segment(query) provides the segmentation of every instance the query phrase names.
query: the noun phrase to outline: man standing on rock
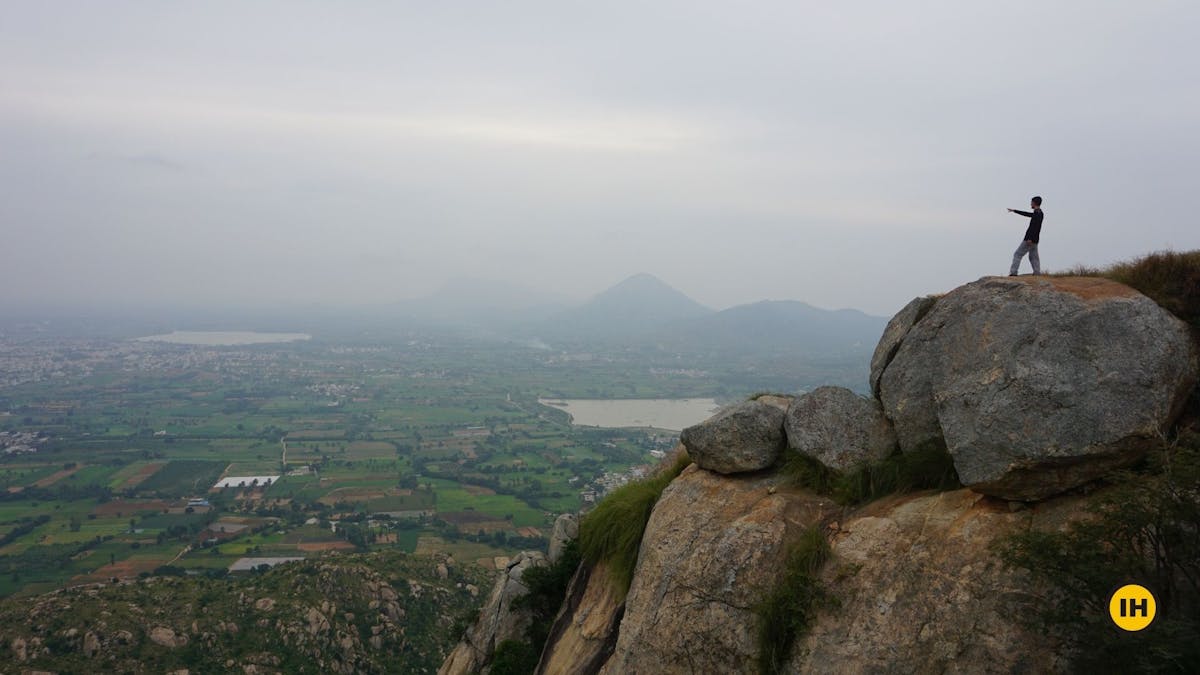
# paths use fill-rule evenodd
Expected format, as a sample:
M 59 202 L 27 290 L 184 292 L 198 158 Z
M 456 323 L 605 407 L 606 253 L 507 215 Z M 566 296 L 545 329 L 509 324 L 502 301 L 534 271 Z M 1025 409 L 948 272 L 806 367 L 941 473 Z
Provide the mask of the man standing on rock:
M 1017 276 L 1021 260 L 1028 252 L 1030 262 L 1033 268 L 1033 274 L 1037 275 L 1041 273 L 1038 251 L 1038 245 L 1043 218 L 1043 213 L 1041 209 L 1042 197 L 1034 196 L 1031 200 L 1032 212 L 1028 212 L 1009 208 L 1008 211 L 1031 219 L 1023 240 L 1015 252 L 1013 258 L 1009 276 Z

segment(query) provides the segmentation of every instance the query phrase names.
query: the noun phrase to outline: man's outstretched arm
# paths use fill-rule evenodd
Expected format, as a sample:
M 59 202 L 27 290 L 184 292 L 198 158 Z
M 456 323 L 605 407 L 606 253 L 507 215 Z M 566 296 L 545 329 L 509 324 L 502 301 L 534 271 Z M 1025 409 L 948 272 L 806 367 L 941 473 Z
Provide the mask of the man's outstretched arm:
M 1008 211 L 1026 217 L 1031 217 L 1034 215 L 1032 212 L 1028 212 L 1015 209 L 1009 208 Z

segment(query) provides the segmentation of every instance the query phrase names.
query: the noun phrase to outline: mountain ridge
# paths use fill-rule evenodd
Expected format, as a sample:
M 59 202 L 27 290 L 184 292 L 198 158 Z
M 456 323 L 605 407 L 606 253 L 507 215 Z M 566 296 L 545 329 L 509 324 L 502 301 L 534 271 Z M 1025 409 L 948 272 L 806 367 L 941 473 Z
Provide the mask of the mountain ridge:
M 816 351 L 827 353 L 866 352 L 872 349 L 887 322 L 885 318 L 872 316 L 855 309 L 825 310 L 801 301 L 789 300 L 764 300 L 732 307 L 672 326 L 667 334 L 684 344 L 692 344 L 720 351 L 745 351 L 751 345 L 758 350 L 801 354 Z
M 828 310 L 797 300 L 761 300 L 716 310 L 706 306 L 652 274 L 642 272 L 628 277 L 572 307 L 553 293 L 534 292 L 509 283 L 490 288 L 481 280 L 460 280 L 418 300 L 392 306 L 409 310 L 414 316 L 428 322 L 489 329 L 521 338 L 578 345 L 610 344 L 670 351 L 729 353 L 748 348 L 782 357 L 837 356 L 866 353 L 882 331 L 887 319 L 849 308 Z

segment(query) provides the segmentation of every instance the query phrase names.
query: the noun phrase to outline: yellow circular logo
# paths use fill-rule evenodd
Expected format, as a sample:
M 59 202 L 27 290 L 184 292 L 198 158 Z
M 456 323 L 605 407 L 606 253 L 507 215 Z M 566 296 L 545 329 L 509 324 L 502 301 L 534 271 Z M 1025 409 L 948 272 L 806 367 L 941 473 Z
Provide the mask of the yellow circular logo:
M 1109 601 L 1109 610 L 1112 621 L 1123 630 L 1131 632 L 1141 631 L 1147 627 L 1154 621 L 1157 610 L 1157 604 L 1156 599 L 1150 590 L 1140 585 L 1134 584 L 1127 584 L 1114 592 Z

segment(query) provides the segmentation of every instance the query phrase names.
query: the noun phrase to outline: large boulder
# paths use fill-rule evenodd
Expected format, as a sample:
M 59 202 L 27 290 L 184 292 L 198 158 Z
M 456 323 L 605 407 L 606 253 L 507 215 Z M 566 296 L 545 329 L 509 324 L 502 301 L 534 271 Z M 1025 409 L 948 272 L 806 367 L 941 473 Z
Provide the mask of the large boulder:
M 665 489 L 647 524 L 614 651 L 600 672 L 613 675 L 628 673 L 756 673 L 758 619 L 752 607 L 776 584 L 790 545 L 804 529 L 835 511 L 835 503 L 791 488 L 779 474 L 723 476 L 690 466 Z
M 1039 611 L 1049 589 L 1035 587 L 1026 573 L 1008 568 L 997 556 L 992 544 L 1008 535 L 1033 529 L 1054 531 L 1087 513 L 1087 499 L 1075 497 L 1058 498 L 1014 512 L 1006 504 L 967 489 L 944 493 L 913 495 L 883 500 L 835 526 L 830 538 L 832 554 L 819 573 L 820 586 L 838 602 L 821 608 L 811 626 L 793 647 L 792 673 L 1049 673 L 1069 671 L 1069 654 L 1057 640 L 1023 620 Z
M 553 526 L 548 545 L 548 561 L 552 564 L 557 562 L 567 544 L 579 536 L 579 515 L 574 513 L 564 513 L 557 517 Z
M 512 605 L 515 599 L 529 592 L 522 579 L 525 571 L 536 566 L 545 566 L 546 557 L 539 551 L 527 551 L 517 554 L 499 574 L 490 596 L 476 620 L 440 667 L 438 675 L 463 675 L 485 671 L 485 667 L 490 663 L 497 645 L 506 640 L 524 640 L 526 631 L 532 621 L 532 616 L 528 610 L 515 610 Z
M 1038 277 L 986 278 L 959 288 L 939 299 L 930 311 L 909 330 L 880 376 L 879 395 L 886 415 L 893 421 L 901 449 L 908 452 L 927 447 L 948 448 L 962 482 L 981 492 L 1010 499 L 1035 500 L 1067 490 L 1136 460 L 1145 452 L 1147 441 L 1161 435 L 1172 424 L 1196 381 L 1197 357 L 1187 326 L 1146 297 L 1123 285 L 1097 277 Z
M 872 392 L 875 396 L 879 396 L 879 385 L 883 372 L 894 356 L 905 336 L 932 308 L 937 300 L 938 296 L 925 296 L 913 299 L 889 321 L 873 353 L 870 365 L 870 384 Z
M 758 471 L 773 466 L 785 446 L 783 424 L 786 411 L 791 401 L 790 397 L 772 396 L 760 396 L 756 399 L 725 407 L 706 421 L 683 430 L 680 439 L 692 460 L 702 468 L 724 474 Z
M 785 431 L 789 448 L 817 460 L 827 467 L 840 471 L 848 470 L 859 464 L 880 460 L 891 454 L 896 448 L 896 437 L 890 423 L 883 414 L 880 404 L 875 400 L 862 397 L 843 387 L 824 386 L 796 398 L 789 407 L 785 420 Z

